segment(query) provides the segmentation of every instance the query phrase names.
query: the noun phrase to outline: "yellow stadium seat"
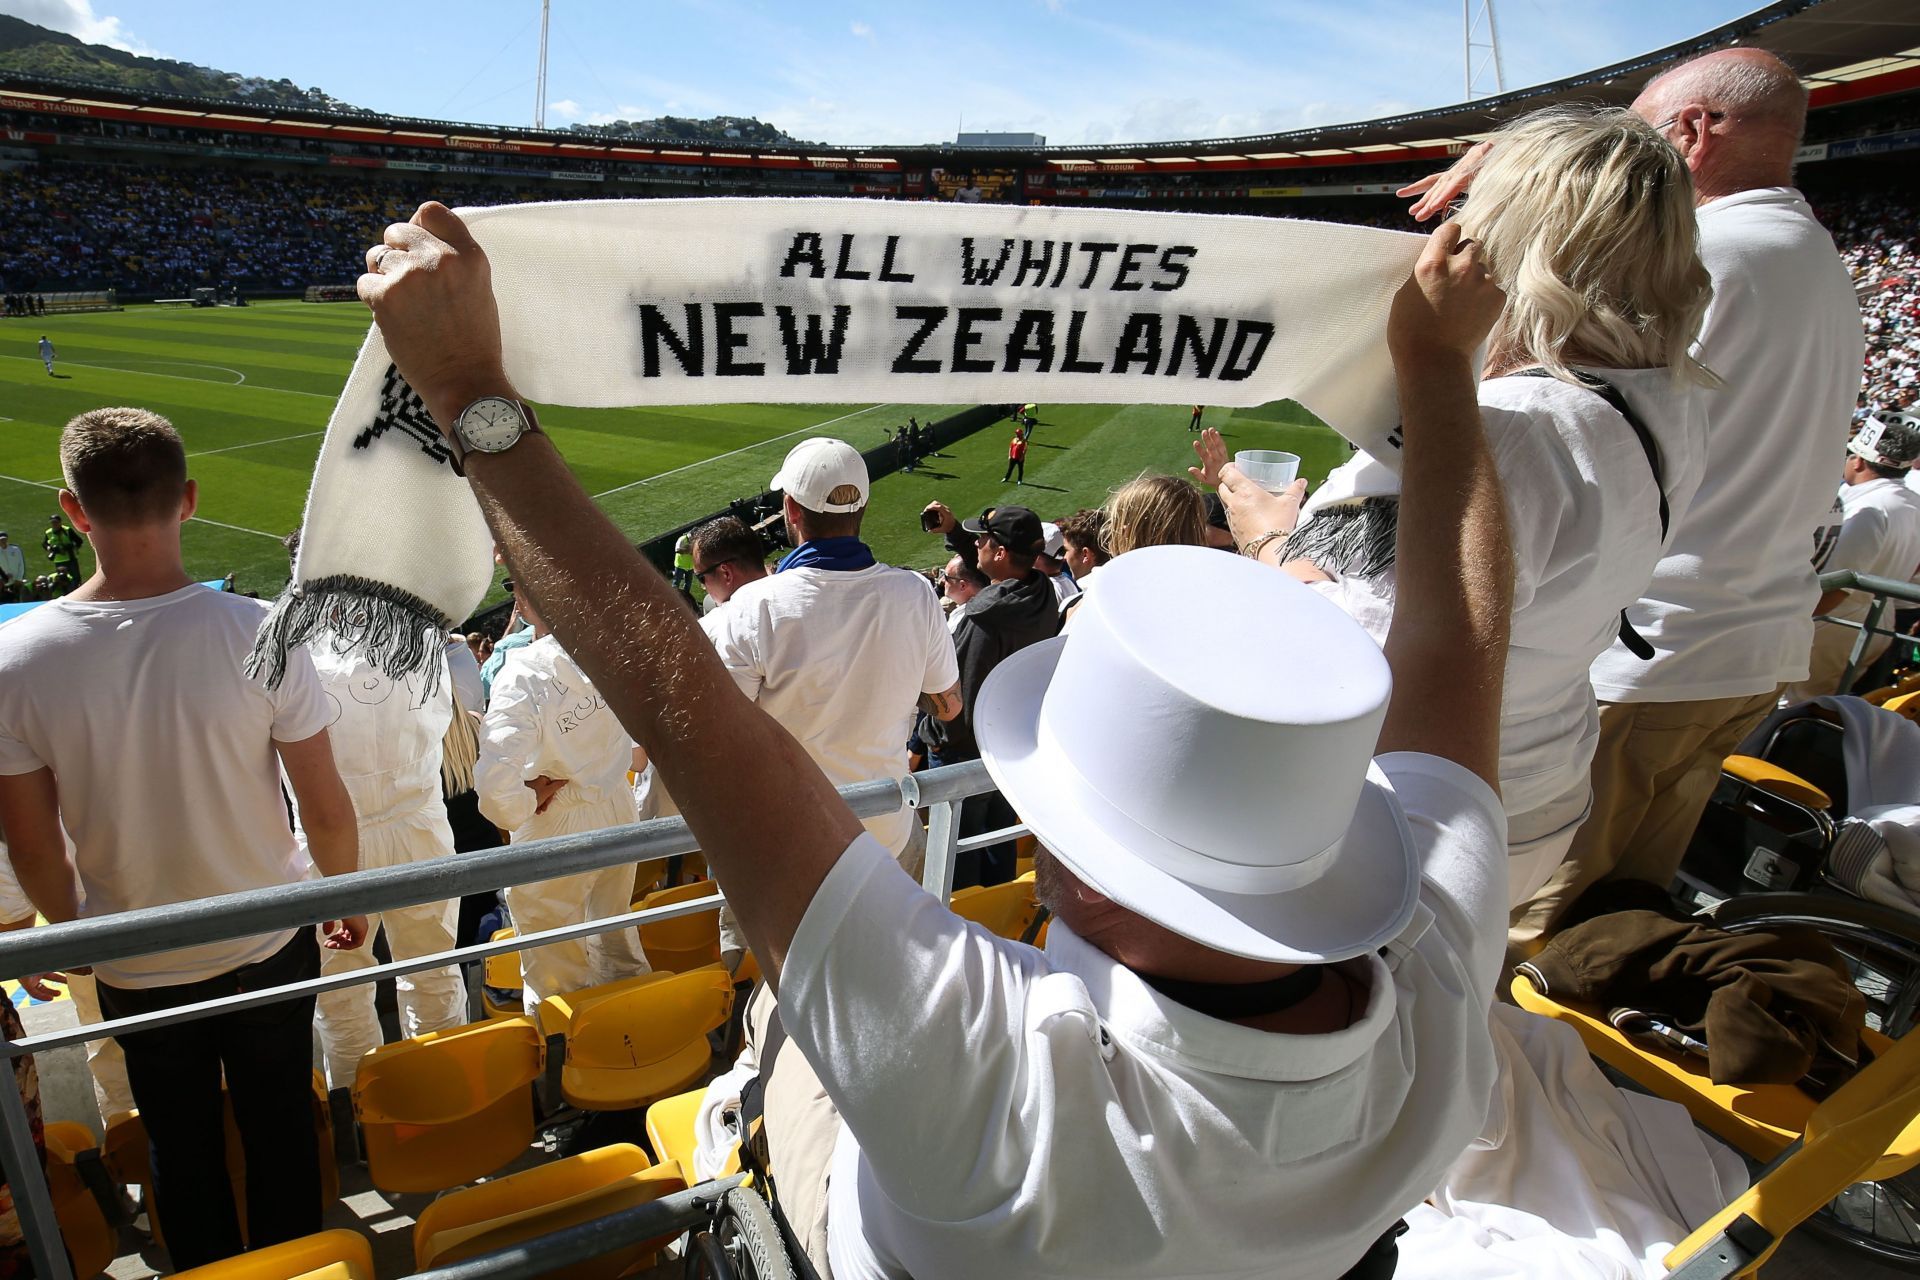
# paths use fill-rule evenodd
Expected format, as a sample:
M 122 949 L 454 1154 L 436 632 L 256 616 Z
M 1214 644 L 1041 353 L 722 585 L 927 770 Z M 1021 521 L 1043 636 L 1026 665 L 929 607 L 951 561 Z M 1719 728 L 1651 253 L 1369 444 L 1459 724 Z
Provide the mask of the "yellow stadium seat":
M 1037 916 L 1039 909 L 1032 880 L 1017 879 L 1000 885 L 964 888 L 954 891 L 950 904 L 954 913 L 965 919 L 979 924 L 998 936 L 1018 941 Z
M 1767 760 L 1745 755 L 1730 755 L 1723 760 L 1722 771 L 1750 786 L 1811 810 L 1824 811 L 1832 807 L 1833 801 L 1826 791 L 1799 776 Z
M 346 1230 L 330 1230 L 246 1253 L 176 1274 L 176 1280 L 323 1280 L 374 1280 L 372 1253 L 367 1239 L 358 1233 Z
M 713 1056 L 706 1034 L 728 1023 L 734 995 L 733 979 L 717 964 L 682 974 L 654 973 L 545 1000 L 539 1014 L 544 1035 L 565 1037 L 565 1060 L 560 1075 L 561 1094 L 570 1105 L 590 1112 L 638 1108 L 700 1082 L 707 1074 Z
M 659 1164 L 678 1169 L 689 1186 L 695 1184 L 694 1155 L 697 1143 L 696 1120 L 706 1092 L 703 1087 L 657 1101 L 647 1108 L 645 1120 L 647 1136 Z
M 491 954 L 484 959 L 481 995 L 484 1014 L 489 1019 L 511 1018 L 523 1015 L 523 1004 L 517 995 L 524 989 L 519 951 Z M 500 941 L 517 936 L 515 929 L 508 928 L 495 931 L 488 941 Z M 494 990 L 515 993 L 511 1002 L 497 1000 L 493 994 Z
M 1676 1278 L 1689 1274 L 1683 1268 L 1696 1263 L 1700 1273 L 1722 1277 L 1751 1276 L 1795 1227 L 1854 1183 L 1891 1179 L 1920 1164 L 1920 1036 L 1909 1035 L 1896 1042 L 1877 1041 L 1874 1046 L 1879 1056 L 1809 1113 L 1801 1142 L 1738 1197 L 1669 1253 L 1663 1263 Z
M 717 963 L 720 959 L 718 928 L 718 906 L 710 910 L 667 920 L 642 923 L 639 928 L 641 943 L 650 964 L 657 971 L 687 972 Z M 697 881 L 647 894 L 637 906 L 643 909 L 691 901 L 715 894 L 718 888 L 712 881 Z
M 1902 693 L 1881 704 L 1885 710 L 1897 713 L 1911 720 L 1920 720 L 1920 691 Z
M 1559 1002 L 1539 992 L 1526 977 L 1515 976 L 1509 990 L 1521 1008 L 1568 1023 L 1578 1032 L 1588 1052 L 1654 1095 L 1686 1107 L 1693 1120 L 1755 1160 L 1769 1161 L 1800 1137 L 1816 1105 L 1813 1098 L 1791 1085 L 1716 1085 L 1706 1076 L 1703 1063 L 1675 1054 L 1656 1053 L 1642 1047 L 1610 1024 L 1600 1012 Z M 1874 1032 L 1862 1033 L 1869 1042 L 1875 1041 Z
M 380 1189 L 401 1192 L 441 1191 L 496 1171 L 520 1155 L 531 1143 L 534 1131 L 533 1087 L 542 1067 L 542 1038 L 532 1019 L 524 1016 L 485 1022 L 383 1046 L 362 1058 L 353 1091 L 353 1107 L 359 1122 L 370 1179 Z
M 138 1109 L 118 1114 L 107 1121 L 101 1159 L 110 1179 L 123 1185 L 140 1187 L 155 1242 L 164 1246 L 163 1208 L 153 1195 L 147 1136 Z M 336 1163 L 332 1111 L 328 1102 L 324 1078 L 316 1071 L 312 1077 L 313 1099 L 312 1118 L 320 1162 L 322 1206 L 329 1205 L 339 1197 L 339 1177 Z M 245 1158 L 230 1100 L 223 1089 L 226 1159 L 242 1235 L 246 1232 Z
M 659 1199 L 686 1187 L 676 1166 L 651 1167 L 645 1152 L 630 1144 L 615 1144 L 443 1196 L 420 1212 L 413 1235 L 416 1267 L 443 1266 Z M 570 1280 L 609 1280 L 653 1264 L 654 1256 L 678 1231 L 658 1239 L 641 1242 L 570 1268 L 558 1268 L 545 1274 Z
M 87 1280 L 104 1272 L 118 1254 L 118 1233 L 109 1223 L 101 1205 L 81 1175 L 77 1163 L 97 1146 L 87 1127 L 71 1122 L 48 1122 L 44 1127 L 47 1182 L 75 1280 Z

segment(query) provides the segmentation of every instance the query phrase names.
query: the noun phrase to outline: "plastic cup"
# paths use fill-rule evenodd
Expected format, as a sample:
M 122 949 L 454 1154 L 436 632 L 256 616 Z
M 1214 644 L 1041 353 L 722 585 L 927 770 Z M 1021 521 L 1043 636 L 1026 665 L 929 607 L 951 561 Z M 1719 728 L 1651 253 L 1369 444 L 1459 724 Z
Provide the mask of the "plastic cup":
M 1234 462 L 1244 475 L 1270 494 L 1281 495 L 1297 476 L 1300 460 L 1298 455 L 1289 452 L 1273 450 L 1245 450 L 1235 453 Z

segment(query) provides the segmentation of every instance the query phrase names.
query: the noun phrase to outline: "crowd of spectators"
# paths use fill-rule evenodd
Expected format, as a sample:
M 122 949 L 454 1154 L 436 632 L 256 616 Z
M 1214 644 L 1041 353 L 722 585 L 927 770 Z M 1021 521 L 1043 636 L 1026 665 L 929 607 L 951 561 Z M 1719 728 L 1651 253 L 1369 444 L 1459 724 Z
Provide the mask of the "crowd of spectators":
M 1920 247 L 1920 203 L 1898 189 L 1864 193 L 1822 204 L 1819 211 L 1840 247 L 1859 294 L 1867 342 L 1865 377 L 1857 417 L 1863 419 L 1871 408 L 1911 410 L 1920 398 Z

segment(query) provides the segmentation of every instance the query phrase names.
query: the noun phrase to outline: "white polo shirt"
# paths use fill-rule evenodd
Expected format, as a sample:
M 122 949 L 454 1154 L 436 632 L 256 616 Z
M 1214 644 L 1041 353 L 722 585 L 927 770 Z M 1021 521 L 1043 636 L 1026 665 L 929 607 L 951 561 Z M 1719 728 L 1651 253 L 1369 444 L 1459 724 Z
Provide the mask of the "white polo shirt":
M 1652 580 L 1628 616 L 1657 653 L 1645 662 L 1616 642 L 1591 667 L 1595 692 L 1605 702 L 1680 702 L 1749 696 L 1807 676 L 1817 586 L 1808 547 L 1831 502 L 1833 473 L 1862 381 L 1864 336 L 1852 282 L 1831 241 L 1799 191 L 1782 187 L 1739 192 L 1699 207 L 1700 254 L 1712 277 L 1714 297 L 1697 346 L 1697 356 L 1727 382 L 1708 402 L 1710 444 L 1704 478 Z
M 50 767 L 58 778 L 61 817 L 73 842 L 85 918 L 298 882 L 307 874 L 282 797 L 279 761 L 273 743 L 305 741 L 326 728 L 333 715 L 305 650 L 292 651 L 278 690 L 246 676 L 242 668 L 267 607 L 261 602 L 194 584 L 161 596 L 125 601 L 55 600 L 0 629 L 0 774 L 19 775 Z M 198 982 L 267 958 L 293 936 L 289 930 L 96 964 L 98 978 L 116 988 L 142 988 Z
M 1045 954 L 957 919 L 892 863 L 870 837 L 857 838 L 821 885 L 796 933 L 781 976 L 782 1023 L 817 1072 L 844 1122 L 828 1192 L 830 1257 L 837 1280 L 1050 1277 L 1338 1277 L 1433 1187 L 1483 1124 L 1495 1073 L 1487 1017 L 1506 939 L 1506 826 L 1497 797 L 1482 781 L 1449 760 L 1401 752 L 1378 759 L 1410 820 L 1424 874 L 1416 922 L 1382 953 L 1347 962 L 1369 992 L 1363 1015 L 1342 1032 L 1284 1036 L 1213 1019 L 1169 1000 L 1055 920 Z
M 916 573 L 878 563 L 857 571 L 794 567 L 745 584 L 701 623 L 740 690 L 790 732 L 835 786 L 906 776 L 908 740 L 920 695 L 950 690 L 960 680 L 951 630 L 928 581 Z M 913 815 L 902 810 L 864 820 L 867 830 L 896 855 L 905 847 Z

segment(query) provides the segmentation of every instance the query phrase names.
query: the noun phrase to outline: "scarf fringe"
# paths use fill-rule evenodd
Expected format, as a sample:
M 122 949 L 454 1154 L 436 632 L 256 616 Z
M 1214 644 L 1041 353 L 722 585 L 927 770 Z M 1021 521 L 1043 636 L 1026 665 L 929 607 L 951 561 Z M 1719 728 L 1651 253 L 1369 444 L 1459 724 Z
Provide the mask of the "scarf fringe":
M 392 680 L 418 676 L 428 697 L 438 691 L 444 638 L 454 622 L 418 596 L 394 586 L 352 575 L 338 575 L 290 586 L 276 601 L 259 630 L 245 667 L 248 677 L 263 677 L 268 688 L 278 688 L 285 675 L 289 653 L 324 633 L 338 638 Z
M 1288 537 L 1282 548 L 1282 560 L 1305 558 L 1327 573 L 1364 578 L 1376 577 L 1394 565 L 1397 533 L 1398 498 L 1381 496 L 1333 505 L 1314 513 Z

